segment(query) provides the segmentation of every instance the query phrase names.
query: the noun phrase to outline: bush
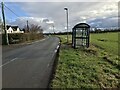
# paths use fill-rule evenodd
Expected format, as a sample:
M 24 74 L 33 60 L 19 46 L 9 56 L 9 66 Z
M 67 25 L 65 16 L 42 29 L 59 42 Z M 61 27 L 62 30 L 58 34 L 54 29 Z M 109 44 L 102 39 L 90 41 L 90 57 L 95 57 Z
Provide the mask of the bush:
M 11 44 L 22 43 L 27 42 L 25 41 L 30 41 L 42 39 L 44 37 L 42 33 L 15 33 L 13 34 L 8 34 L 9 43 Z M 5 45 L 5 34 L 2 34 L 2 44 Z

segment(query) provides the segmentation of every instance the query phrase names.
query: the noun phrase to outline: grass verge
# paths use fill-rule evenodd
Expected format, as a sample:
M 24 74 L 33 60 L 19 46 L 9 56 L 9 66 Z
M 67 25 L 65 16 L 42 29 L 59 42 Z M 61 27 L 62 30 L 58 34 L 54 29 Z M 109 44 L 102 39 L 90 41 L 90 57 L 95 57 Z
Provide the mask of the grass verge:
M 57 67 L 55 76 L 51 84 L 51 88 L 80 88 L 84 89 L 107 88 L 119 88 L 120 84 L 119 82 L 120 76 L 119 69 L 119 65 L 118 61 L 120 61 L 119 57 L 118 57 L 117 53 L 110 52 L 111 50 L 107 48 L 107 46 L 100 44 L 99 43 L 99 39 L 102 39 L 100 38 L 95 38 L 99 35 L 92 34 L 94 35 L 91 35 L 91 44 L 89 48 L 85 49 L 80 49 L 82 48 L 77 49 L 73 49 L 70 45 L 63 44 L 65 43 L 65 39 L 63 35 L 58 37 L 61 37 L 62 45 L 60 51 L 60 55 Z M 111 39 L 108 37 L 105 38 L 109 39 L 108 41 L 114 41 L 117 39 L 109 40 Z M 105 35 L 102 34 L 102 36 L 105 36 Z M 112 45 L 110 44 L 105 44 L 108 45 Z M 110 33 L 108 34 L 112 34 L 114 33 Z M 114 48 L 110 48 L 112 49 L 115 49 Z M 118 49 L 119 48 L 115 47 L 116 48 Z M 116 52 L 114 50 L 112 51 Z M 101 37 L 103 38 L 105 37 Z M 96 40 L 96 44 L 95 42 Z M 114 46 L 116 46 L 115 44 Z

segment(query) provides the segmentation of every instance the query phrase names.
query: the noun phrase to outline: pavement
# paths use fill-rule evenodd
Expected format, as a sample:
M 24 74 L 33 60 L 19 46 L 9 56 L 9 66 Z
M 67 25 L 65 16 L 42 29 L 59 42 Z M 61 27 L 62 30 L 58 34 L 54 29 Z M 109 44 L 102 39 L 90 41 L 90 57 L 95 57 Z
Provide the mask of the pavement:
M 34 43 L 10 50 L 6 51 L 7 50 L 3 50 L 2 57 L 2 66 L 1 64 L 0 68 L 2 68 L 2 88 L 47 88 L 49 83 L 51 72 L 53 67 L 54 57 L 58 47 L 59 43 L 59 39 L 56 37 L 49 37 L 44 40 L 40 41 L 38 41 Z

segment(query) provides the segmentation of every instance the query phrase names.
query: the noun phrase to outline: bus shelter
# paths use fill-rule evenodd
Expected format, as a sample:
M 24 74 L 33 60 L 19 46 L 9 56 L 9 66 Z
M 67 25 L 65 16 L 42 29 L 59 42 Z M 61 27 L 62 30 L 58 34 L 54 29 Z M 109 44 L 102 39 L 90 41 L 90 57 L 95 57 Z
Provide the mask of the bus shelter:
M 89 40 L 90 36 L 90 25 L 89 25 L 85 23 L 80 23 L 76 25 L 75 25 L 72 30 L 72 44 L 73 48 L 76 48 L 81 46 L 86 47 L 88 48 L 89 46 L 90 38 Z

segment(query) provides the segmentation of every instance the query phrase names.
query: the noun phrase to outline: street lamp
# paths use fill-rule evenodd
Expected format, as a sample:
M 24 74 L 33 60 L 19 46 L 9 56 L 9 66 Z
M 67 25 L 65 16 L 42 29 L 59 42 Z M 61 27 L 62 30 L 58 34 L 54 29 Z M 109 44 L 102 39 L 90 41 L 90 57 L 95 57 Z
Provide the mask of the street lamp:
M 53 32 L 55 35 L 54 25 L 53 23 L 52 27 L 53 25 Z
M 66 7 L 63 9 L 66 11 L 66 15 L 67 23 L 67 44 L 69 40 L 68 39 L 68 8 Z

